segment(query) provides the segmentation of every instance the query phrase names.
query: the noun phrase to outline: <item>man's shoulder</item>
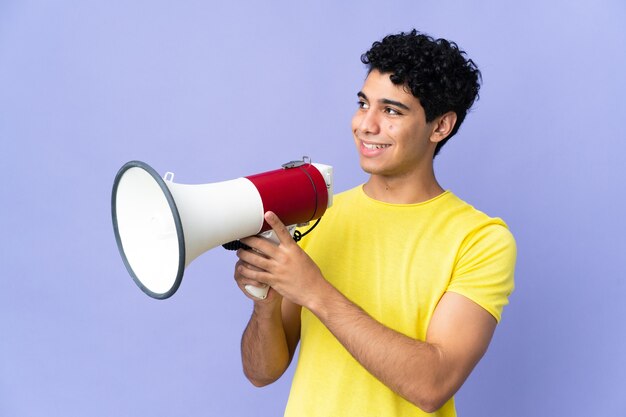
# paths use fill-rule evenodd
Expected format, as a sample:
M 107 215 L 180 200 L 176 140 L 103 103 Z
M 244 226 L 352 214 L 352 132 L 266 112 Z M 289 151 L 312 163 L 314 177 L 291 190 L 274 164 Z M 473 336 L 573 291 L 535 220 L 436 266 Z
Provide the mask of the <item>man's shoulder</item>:
M 448 191 L 450 196 L 447 201 L 447 207 L 451 218 L 457 221 L 479 227 L 494 224 L 503 226 L 508 228 L 503 219 L 499 217 L 493 217 L 485 212 L 477 208 L 473 205 L 462 199 L 457 195 L 450 191 Z

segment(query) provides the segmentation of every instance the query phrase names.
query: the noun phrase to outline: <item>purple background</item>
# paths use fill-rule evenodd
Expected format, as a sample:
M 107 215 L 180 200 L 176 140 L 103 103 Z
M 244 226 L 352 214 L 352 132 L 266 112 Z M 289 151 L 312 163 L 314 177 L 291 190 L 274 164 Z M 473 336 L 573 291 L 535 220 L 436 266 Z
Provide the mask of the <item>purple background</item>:
M 349 126 L 365 73 L 358 56 L 386 33 L 417 28 L 435 36 L 456 40 L 478 64 L 485 78 L 481 98 L 461 130 L 435 162 L 441 183 L 489 214 L 505 218 L 520 245 L 515 291 L 488 353 L 457 396 L 460 416 L 577 416 L 626 414 L 625 252 L 624 189 L 625 169 L 626 7 L 624 1 L 424 2 L 319 1 L 309 5 L 294 2 L 122 1 L 0 1 L 0 166 L 2 170 L 0 306 L 0 416 L 282 416 L 292 373 L 268 388 L 254 389 L 241 374 L 238 342 L 252 307 L 231 281 L 234 255 L 216 248 L 190 265 L 178 294 L 165 302 L 147 298 L 128 277 L 115 245 L 110 218 L 110 191 L 116 171 L 127 160 L 140 159 L 186 183 L 216 182 L 277 168 L 283 162 L 306 155 L 335 167 L 336 190 L 344 190 L 366 180 L 357 163 Z

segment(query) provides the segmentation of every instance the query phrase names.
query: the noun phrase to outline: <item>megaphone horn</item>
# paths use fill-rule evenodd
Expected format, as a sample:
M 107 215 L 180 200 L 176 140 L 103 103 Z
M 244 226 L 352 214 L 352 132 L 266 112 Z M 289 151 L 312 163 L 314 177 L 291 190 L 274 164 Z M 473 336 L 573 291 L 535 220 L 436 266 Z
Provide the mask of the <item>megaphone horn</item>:
M 126 267 L 135 282 L 145 293 L 154 298 L 165 299 L 173 295 L 179 287 L 186 267 L 201 254 L 217 246 L 267 231 L 271 228 L 264 220 L 264 212 L 274 211 L 285 225 L 296 225 L 320 218 L 332 203 L 333 174 L 331 166 L 313 163 L 306 157 L 301 161 L 293 161 L 285 164 L 279 169 L 223 182 L 193 185 L 174 183 L 174 174 L 167 172 L 163 179 L 150 165 L 140 161 L 131 161 L 123 165 L 115 177 L 112 195 L 112 218 L 117 245 Z M 261 291 L 248 291 L 263 299 L 268 289 Z

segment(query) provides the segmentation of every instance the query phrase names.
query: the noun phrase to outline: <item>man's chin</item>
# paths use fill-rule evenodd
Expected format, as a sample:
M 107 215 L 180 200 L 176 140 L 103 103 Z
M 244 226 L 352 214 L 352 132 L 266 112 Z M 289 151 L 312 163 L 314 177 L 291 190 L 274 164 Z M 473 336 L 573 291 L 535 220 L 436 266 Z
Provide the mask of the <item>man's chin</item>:
M 379 175 L 384 173 L 384 169 L 383 168 L 371 163 L 366 163 L 369 161 L 361 161 L 360 166 L 362 170 L 366 173 L 370 175 Z

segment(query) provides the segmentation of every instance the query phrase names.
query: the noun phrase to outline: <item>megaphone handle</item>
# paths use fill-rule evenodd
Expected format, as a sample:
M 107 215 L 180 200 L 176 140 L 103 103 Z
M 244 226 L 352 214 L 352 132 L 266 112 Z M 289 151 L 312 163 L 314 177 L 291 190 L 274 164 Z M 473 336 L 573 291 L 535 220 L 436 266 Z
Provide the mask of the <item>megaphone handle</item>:
M 261 286 L 256 286 L 248 284 L 244 287 L 248 293 L 254 297 L 262 300 L 266 298 L 269 290 L 269 286 L 265 285 Z M 277 237 L 273 231 L 269 230 L 258 235 L 259 236 L 269 240 L 277 244 L 280 242 Z M 287 227 L 293 238 L 297 225 L 291 225 Z
M 270 287 L 264 284 L 261 288 L 261 286 L 256 286 L 248 284 L 249 285 L 245 285 L 245 289 L 249 294 L 258 299 L 262 300 L 266 298 Z

